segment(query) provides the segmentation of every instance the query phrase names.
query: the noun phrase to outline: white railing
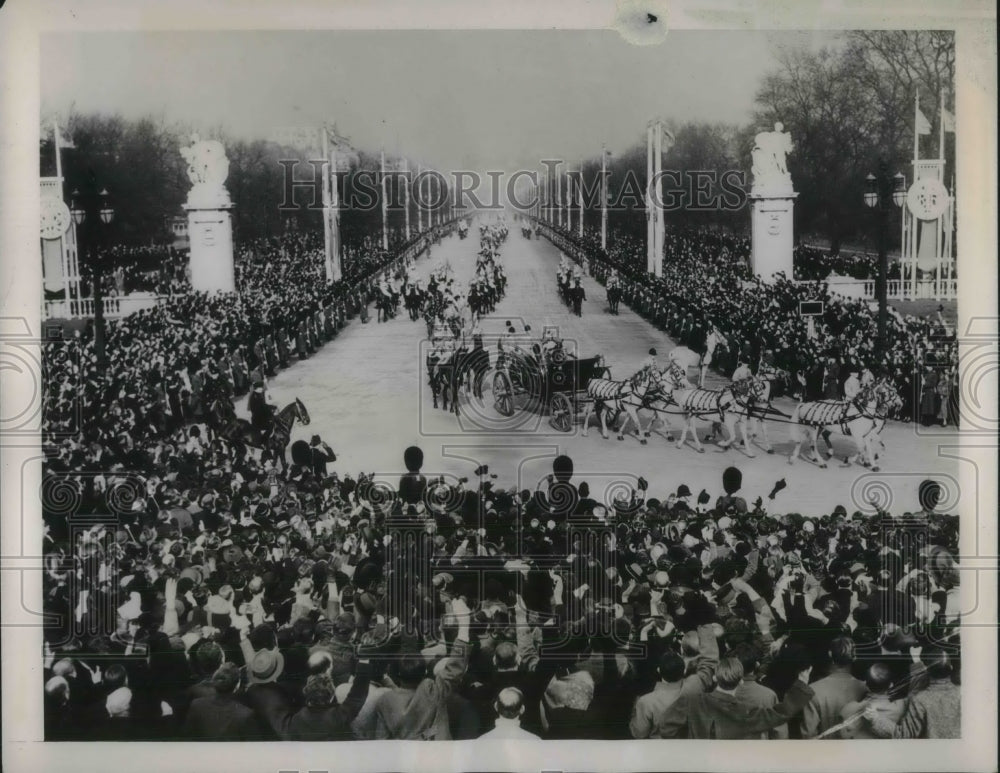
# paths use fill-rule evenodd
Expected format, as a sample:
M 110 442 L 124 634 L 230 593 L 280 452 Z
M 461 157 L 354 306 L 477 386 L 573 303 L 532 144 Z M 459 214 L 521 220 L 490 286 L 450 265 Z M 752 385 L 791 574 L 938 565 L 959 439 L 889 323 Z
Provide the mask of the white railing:
M 169 296 L 156 295 L 149 293 L 133 293 L 128 295 L 104 297 L 102 305 L 105 318 L 110 319 L 122 318 L 139 311 L 161 305 L 167 301 Z M 45 318 L 90 318 L 94 316 L 95 306 L 93 298 L 81 298 L 77 299 L 49 301 L 45 302 Z
M 910 280 L 891 279 L 887 281 L 887 298 L 895 300 L 957 300 L 957 280 L 943 278 L 939 280 L 931 279 L 919 279 L 915 284 Z M 858 280 L 839 278 L 835 280 L 828 280 L 831 291 L 846 297 L 852 297 L 872 300 L 876 299 L 876 280 Z

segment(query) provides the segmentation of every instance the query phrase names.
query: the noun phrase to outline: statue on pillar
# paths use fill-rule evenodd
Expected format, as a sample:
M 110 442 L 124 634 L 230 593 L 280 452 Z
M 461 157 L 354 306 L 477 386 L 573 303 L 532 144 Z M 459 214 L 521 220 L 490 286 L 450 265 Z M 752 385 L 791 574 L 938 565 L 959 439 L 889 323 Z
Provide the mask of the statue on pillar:
M 193 186 L 188 196 L 187 206 L 194 208 L 222 208 L 231 206 L 232 202 L 224 185 L 229 173 L 229 162 L 221 142 L 214 140 L 202 140 L 194 133 L 191 146 L 180 148 L 180 153 L 188 165 L 187 174 Z
M 753 192 L 792 190 L 792 181 L 786 165 L 786 155 L 792 151 L 793 147 L 790 134 L 783 131 L 783 124 L 777 121 L 774 125 L 774 131 L 758 133 L 755 138 L 755 146 L 752 151 Z
M 224 184 L 229 174 L 229 163 L 222 143 L 214 140 L 202 140 L 195 134 L 189 147 L 180 147 L 180 152 L 187 164 L 187 173 L 192 185 L 184 208 L 188 214 L 190 249 L 189 264 L 192 288 L 200 292 L 235 292 L 235 271 L 233 257 L 231 211 L 233 204 Z

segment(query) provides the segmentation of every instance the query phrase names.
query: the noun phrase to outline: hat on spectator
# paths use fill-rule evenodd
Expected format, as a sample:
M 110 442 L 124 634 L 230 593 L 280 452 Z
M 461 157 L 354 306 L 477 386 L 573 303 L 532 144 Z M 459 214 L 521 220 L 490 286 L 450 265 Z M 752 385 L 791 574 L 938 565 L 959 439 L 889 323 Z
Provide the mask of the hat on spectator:
M 726 494 L 732 495 L 740 489 L 742 485 L 742 473 L 737 467 L 728 467 L 723 473 L 723 487 Z
M 118 609 L 118 613 L 124 620 L 131 620 L 139 617 L 141 613 L 141 597 L 139 593 L 134 591 L 130 593 L 129 601 L 122 605 Z
M 132 692 L 126 685 L 115 690 L 108 695 L 105 702 L 105 707 L 109 716 L 113 717 L 120 716 L 127 713 L 130 708 L 132 697 Z
M 279 650 L 264 649 L 255 653 L 249 665 L 249 676 L 251 684 L 262 684 L 276 681 L 283 671 L 284 663 L 284 657 Z
M 341 636 L 349 636 L 355 631 L 356 623 L 354 616 L 348 613 L 340 613 L 335 619 L 332 624 L 334 633 Z
M 689 497 L 692 495 L 689 487 L 685 484 L 681 484 L 678 488 L 676 496 L 678 498 Z
M 213 595 L 209 597 L 206 607 L 206 611 L 210 614 L 219 615 L 228 615 L 231 610 L 230 606 L 220 595 Z
M 333 702 L 335 694 L 334 682 L 327 675 L 313 675 L 308 678 L 302 692 L 305 704 L 311 707 L 323 707 L 328 706 Z

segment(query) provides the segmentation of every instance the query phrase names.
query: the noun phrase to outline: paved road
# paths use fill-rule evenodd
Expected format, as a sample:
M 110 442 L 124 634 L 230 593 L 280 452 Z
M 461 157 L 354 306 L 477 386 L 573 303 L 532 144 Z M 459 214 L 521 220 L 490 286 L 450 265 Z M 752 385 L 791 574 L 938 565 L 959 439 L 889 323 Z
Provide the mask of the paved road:
M 952 493 L 949 505 L 957 504 L 958 463 L 938 457 L 938 445 L 955 441 L 952 434 L 928 438 L 907 425 L 892 425 L 883 433 L 886 444 L 882 472 L 873 474 L 861 467 L 820 469 L 802 459 L 793 468 L 786 463 L 791 448 L 787 425 L 769 424 L 776 453 L 769 457 L 759 447 L 753 460 L 737 449 L 723 451 L 710 444 L 702 455 L 691 448 L 677 449 L 660 434 L 643 447 L 635 438 L 603 440 L 596 426 L 583 438 L 578 424 L 571 433 L 555 432 L 544 417 L 531 412 L 517 415 L 513 424 L 495 413 L 488 387 L 482 404 L 465 402 L 461 418 L 433 408 L 424 377 L 425 325 L 411 322 L 404 313 L 385 324 L 354 322 L 333 342 L 311 358 L 291 367 L 272 380 L 271 391 L 279 405 L 300 396 L 311 411 L 312 426 L 295 428 L 293 440 L 319 432 L 339 454 L 335 468 L 343 474 L 369 471 L 393 480 L 402 470 L 402 449 L 414 443 L 425 449 L 425 473 L 468 477 L 479 463 L 489 464 L 499 483 L 533 489 L 551 469 L 551 457 L 566 452 L 576 461 L 576 482 L 587 481 L 595 498 L 610 497 L 624 485 L 632 485 L 640 474 L 650 482 L 649 496 L 662 498 L 685 482 L 695 493 L 704 488 L 714 497 L 721 493 L 721 471 L 733 464 L 744 472 L 743 492 L 749 501 L 768 494 L 779 478 L 788 483 L 770 509 L 776 512 L 824 513 L 841 503 L 851 511 L 860 508 L 871 492 L 890 499 L 894 511 L 917 508 L 917 487 L 923 478 L 934 476 Z M 607 314 L 604 289 L 588 277 L 583 281 L 587 296 L 579 319 L 558 300 L 554 280 L 559 253 L 548 241 L 523 240 L 515 223 L 501 253 L 509 279 L 507 294 L 493 318 L 483 321 L 488 347 L 508 319 L 540 336 L 545 325 L 557 326 L 562 337 L 572 342 L 582 357 L 603 353 L 617 378 L 632 374 L 653 346 L 662 358 L 676 345 L 666 335 L 622 305 L 619 317 Z M 453 235 L 418 262 L 417 273 L 424 277 L 439 260 L 447 259 L 463 287 L 473 272 L 478 243 L 474 227 L 467 241 Z M 708 386 L 719 385 L 725 380 L 711 374 Z M 838 451 L 846 446 L 835 438 Z

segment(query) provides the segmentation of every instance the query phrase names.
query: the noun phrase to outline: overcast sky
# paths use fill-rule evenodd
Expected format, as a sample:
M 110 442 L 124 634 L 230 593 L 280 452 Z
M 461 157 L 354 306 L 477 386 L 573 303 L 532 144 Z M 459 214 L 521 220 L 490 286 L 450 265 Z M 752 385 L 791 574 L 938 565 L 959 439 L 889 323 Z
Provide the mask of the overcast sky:
M 42 37 L 42 113 L 108 111 L 131 117 L 153 114 L 205 128 L 220 126 L 239 136 L 265 137 L 278 126 L 311 126 L 330 119 L 358 147 L 403 152 L 440 168 L 511 169 L 537 162 L 540 153 L 571 159 L 597 156 L 602 142 L 619 152 L 643 137 L 646 120 L 657 114 L 679 120 L 746 122 L 762 75 L 774 66 L 778 46 L 818 45 L 832 39 L 802 33 L 690 31 L 671 32 L 663 44 L 649 47 L 631 46 L 614 31 L 500 31 L 272 32 L 244 32 L 51 34 Z

